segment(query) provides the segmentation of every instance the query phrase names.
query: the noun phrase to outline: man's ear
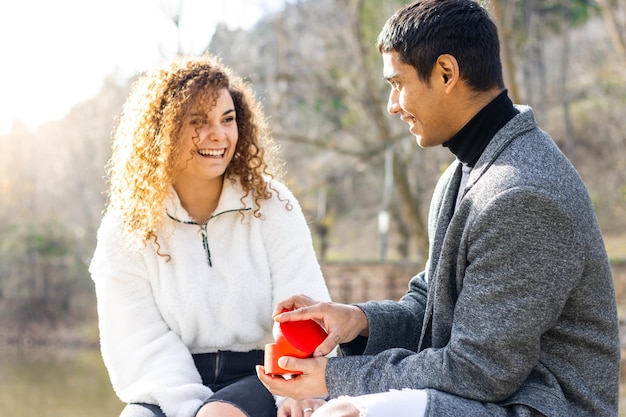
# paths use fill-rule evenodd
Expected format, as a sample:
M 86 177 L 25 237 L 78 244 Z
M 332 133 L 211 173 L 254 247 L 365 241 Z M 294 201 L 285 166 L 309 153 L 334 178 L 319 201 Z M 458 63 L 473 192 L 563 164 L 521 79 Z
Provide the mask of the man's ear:
M 435 81 L 441 82 L 447 92 L 456 85 L 460 78 L 458 62 L 455 57 L 449 54 L 443 54 L 438 57 L 435 66 Z

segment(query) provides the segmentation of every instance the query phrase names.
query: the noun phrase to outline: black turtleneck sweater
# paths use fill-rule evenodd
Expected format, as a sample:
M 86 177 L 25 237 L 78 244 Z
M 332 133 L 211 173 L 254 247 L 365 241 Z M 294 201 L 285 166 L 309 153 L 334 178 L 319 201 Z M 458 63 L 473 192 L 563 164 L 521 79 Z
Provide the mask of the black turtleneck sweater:
M 449 148 L 459 161 L 463 164 L 462 169 L 462 177 L 457 199 L 457 207 L 459 201 L 463 194 L 464 188 L 470 173 L 475 164 L 495 134 L 519 112 L 513 105 L 507 94 L 506 88 L 501 93 L 482 109 L 458 132 L 449 140 L 442 145 Z
M 449 148 L 454 155 L 465 165 L 473 167 L 488 144 L 495 134 L 519 112 L 513 105 L 512 101 L 508 97 L 507 90 L 503 90 L 500 94 L 474 116 L 466 125 L 449 140 L 442 145 Z

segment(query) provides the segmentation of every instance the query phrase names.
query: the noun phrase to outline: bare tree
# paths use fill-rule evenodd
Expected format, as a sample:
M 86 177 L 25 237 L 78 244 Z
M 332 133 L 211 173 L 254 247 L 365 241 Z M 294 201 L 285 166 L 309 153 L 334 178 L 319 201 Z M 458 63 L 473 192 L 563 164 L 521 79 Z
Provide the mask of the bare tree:
M 617 58 L 622 61 L 622 65 L 626 66 L 626 40 L 624 32 L 624 24 L 626 24 L 624 14 L 624 5 L 619 3 L 619 1 L 616 1 L 614 6 L 610 0 L 595 0 L 600 8 L 603 17 L 606 23 L 609 34 L 614 45 Z
M 494 20 L 497 26 L 500 37 L 501 51 L 505 81 L 510 96 L 514 103 L 521 103 L 520 89 L 516 77 L 518 70 L 514 56 L 516 55 L 514 39 L 515 35 L 513 22 L 514 14 L 516 13 L 515 6 L 516 1 L 498 0 L 492 0 L 491 3 L 494 16 Z
M 168 17 L 174 26 L 176 31 L 177 43 L 176 54 L 182 54 L 186 52 L 182 44 L 181 27 L 181 19 L 184 7 L 184 0 L 154 0 L 163 13 Z M 160 49 L 161 55 L 164 57 L 168 55 L 161 44 Z
M 399 256 L 423 259 L 426 254 L 427 243 L 425 221 L 429 193 L 441 167 L 451 161 L 450 155 L 424 158 L 405 126 L 386 113 L 388 88 L 382 80 L 382 63 L 375 46 L 376 37 L 385 19 L 402 5 L 400 1 L 346 0 L 336 1 L 323 0 L 312 2 L 305 1 L 287 4 L 284 11 L 262 21 L 245 40 L 232 32 L 218 30 L 210 48 L 223 55 L 226 61 L 251 78 L 264 100 L 277 137 L 282 143 L 289 163 L 288 172 L 295 176 L 305 204 L 314 211 L 319 209 L 316 198 L 320 192 L 327 196 L 323 216 L 312 214 L 327 239 L 340 232 L 347 222 L 365 215 L 371 219 L 373 237 L 377 234 L 375 225 L 378 212 L 383 210 L 391 212 L 392 238 Z M 357 193 L 361 201 L 359 206 L 350 203 Z M 385 190 L 385 183 L 393 185 L 392 192 Z M 392 159 L 385 158 L 386 150 L 391 150 Z M 311 195 L 312 204 L 308 205 L 306 195 Z M 385 172 L 392 176 L 385 182 Z

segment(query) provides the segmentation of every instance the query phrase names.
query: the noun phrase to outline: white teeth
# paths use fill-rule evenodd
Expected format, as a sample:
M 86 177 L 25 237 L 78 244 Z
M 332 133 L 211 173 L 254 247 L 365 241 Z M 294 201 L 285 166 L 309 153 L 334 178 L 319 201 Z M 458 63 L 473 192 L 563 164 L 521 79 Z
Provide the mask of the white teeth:
M 225 149 L 202 149 L 198 150 L 199 155 L 205 156 L 216 157 L 220 157 L 224 155 L 225 151 Z

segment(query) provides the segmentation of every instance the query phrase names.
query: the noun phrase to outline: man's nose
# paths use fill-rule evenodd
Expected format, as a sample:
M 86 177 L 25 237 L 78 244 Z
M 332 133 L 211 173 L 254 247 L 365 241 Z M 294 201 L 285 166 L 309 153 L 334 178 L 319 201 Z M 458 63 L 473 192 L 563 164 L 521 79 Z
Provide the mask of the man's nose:
M 399 103 L 397 96 L 397 92 L 394 90 L 392 90 L 389 95 L 387 107 L 388 112 L 391 114 L 396 114 L 400 112 L 400 108 Z

